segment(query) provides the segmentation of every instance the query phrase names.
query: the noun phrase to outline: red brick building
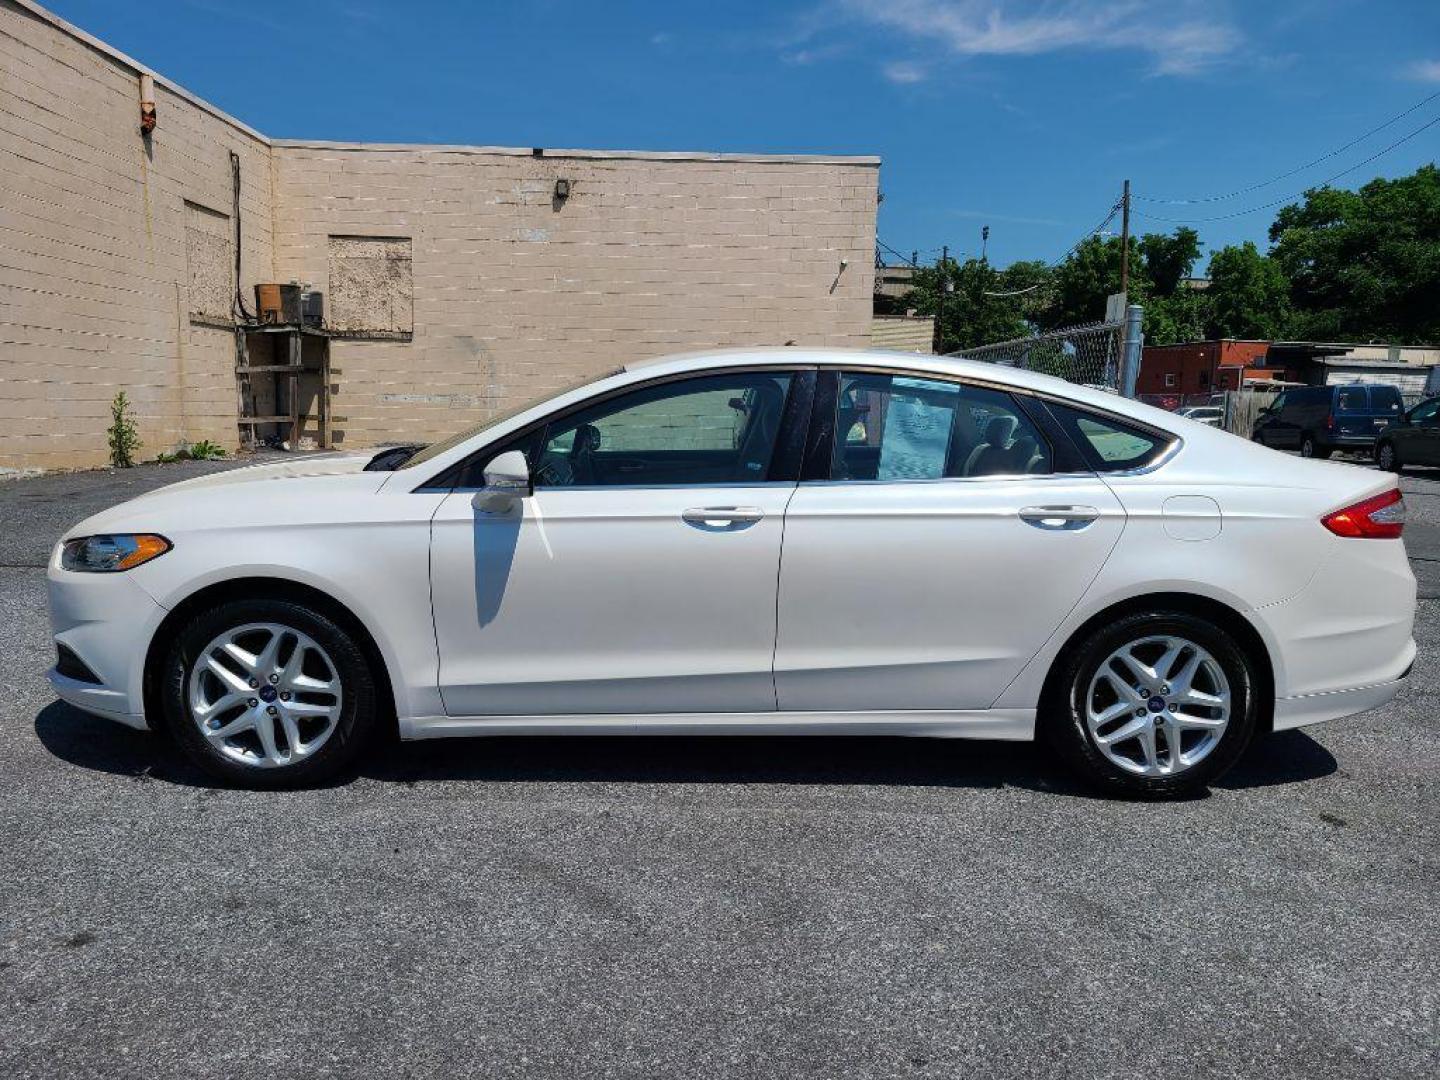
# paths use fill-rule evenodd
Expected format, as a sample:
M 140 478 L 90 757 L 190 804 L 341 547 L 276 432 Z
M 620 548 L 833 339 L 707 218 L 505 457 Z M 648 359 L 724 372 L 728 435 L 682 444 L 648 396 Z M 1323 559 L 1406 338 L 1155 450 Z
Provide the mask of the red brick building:
M 1265 341 L 1246 341 L 1223 339 L 1144 348 L 1137 384 L 1137 393 L 1148 397 L 1175 395 L 1189 398 L 1225 390 L 1239 389 L 1245 379 L 1267 379 L 1284 375 L 1264 369 L 1271 342 Z

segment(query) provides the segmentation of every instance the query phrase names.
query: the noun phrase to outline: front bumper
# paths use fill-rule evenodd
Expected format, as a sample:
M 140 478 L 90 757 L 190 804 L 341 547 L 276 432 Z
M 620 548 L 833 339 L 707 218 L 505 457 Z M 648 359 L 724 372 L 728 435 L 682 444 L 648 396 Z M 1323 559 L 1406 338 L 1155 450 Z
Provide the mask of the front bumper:
M 98 679 L 98 683 L 74 678 L 52 668 L 47 677 L 59 698 L 80 709 L 138 729 L 145 729 L 143 685 L 145 654 L 166 612 L 136 581 L 132 573 L 94 574 L 65 571 L 58 566 L 58 549 L 47 570 L 47 590 L 54 639 L 71 650 Z

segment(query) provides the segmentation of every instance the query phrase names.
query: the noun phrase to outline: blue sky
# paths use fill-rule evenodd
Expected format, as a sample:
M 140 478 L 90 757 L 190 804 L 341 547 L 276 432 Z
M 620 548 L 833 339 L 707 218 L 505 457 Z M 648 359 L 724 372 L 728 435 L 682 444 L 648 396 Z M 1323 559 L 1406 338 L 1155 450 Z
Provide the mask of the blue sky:
M 899 250 L 977 252 L 981 225 L 989 223 L 991 260 L 1055 259 L 1104 217 L 1128 175 L 1138 196 L 1205 197 L 1254 185 L 1321 156 L 1440 90 L 1440 4 L 1433 0 L 1278 0 L 1147 3 L 1142 0 L 842 0 L 671 2 L 381 0 L 152 0 L 144 5 L 103 0 L 50 0 L 53 10 L 273 137 L 567 147 L 879 154 L 883 159 L 879 237 Z M 1351 166 L 1440 115 L 1440 97 L 1343 154 L 1238 198 L 1193 205 L 1136 202 L 1136 211 L 1187 219 L 1233 214 L 1301 190 Z M 1439 124 L 1336 183 L 1403 174 L 1440 157 Z M 1263 244 L 1274 209 L 1196 224 L 1208 249 L 1250 238 Z M 1136 217 L 1138 232 L 1174 226 Z

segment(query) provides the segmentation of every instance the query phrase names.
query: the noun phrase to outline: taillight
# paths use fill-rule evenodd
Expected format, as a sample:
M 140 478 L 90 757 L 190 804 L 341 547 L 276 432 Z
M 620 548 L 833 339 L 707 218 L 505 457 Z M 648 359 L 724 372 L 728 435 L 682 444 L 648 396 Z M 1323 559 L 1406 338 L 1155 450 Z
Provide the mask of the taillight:
M 1350 538 L 1401 538 L 1406 516 L 1405 504 L 1398 488 L 1393 488 L 1388 491 L 1335 511 L 1322 518 L 1321 523 L 1330 531 L 1338 536 Z

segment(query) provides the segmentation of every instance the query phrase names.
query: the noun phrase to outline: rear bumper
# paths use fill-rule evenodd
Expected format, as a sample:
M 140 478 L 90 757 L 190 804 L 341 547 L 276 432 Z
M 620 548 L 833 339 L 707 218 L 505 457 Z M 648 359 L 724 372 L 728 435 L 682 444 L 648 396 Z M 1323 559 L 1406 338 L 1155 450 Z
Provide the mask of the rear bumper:
M 1302 695 L 1276 699 L 1273 720 L 1273 730 L 1278 731 L 1291 729 L 1357 714 L 1385 705 L 1392 700 L 1408 680 L 1416 652 L 1416 645 L 1411 640 L 1406 654 L 1402 673 L 1396 678 L 1365 686 Z
M 1250 611 L 1249 617 L 1269 645 L 1275 684 L 1273 730 L 1285 730 L 1356 714 L 1385 705 L 1401 690 L 1414 664 L 1417 650 L 1412 631 L 1417 603 L 1417 585 L 1402 540 L 1334 539 L 1330 553 L 1305 588 L 1287 600 Z

